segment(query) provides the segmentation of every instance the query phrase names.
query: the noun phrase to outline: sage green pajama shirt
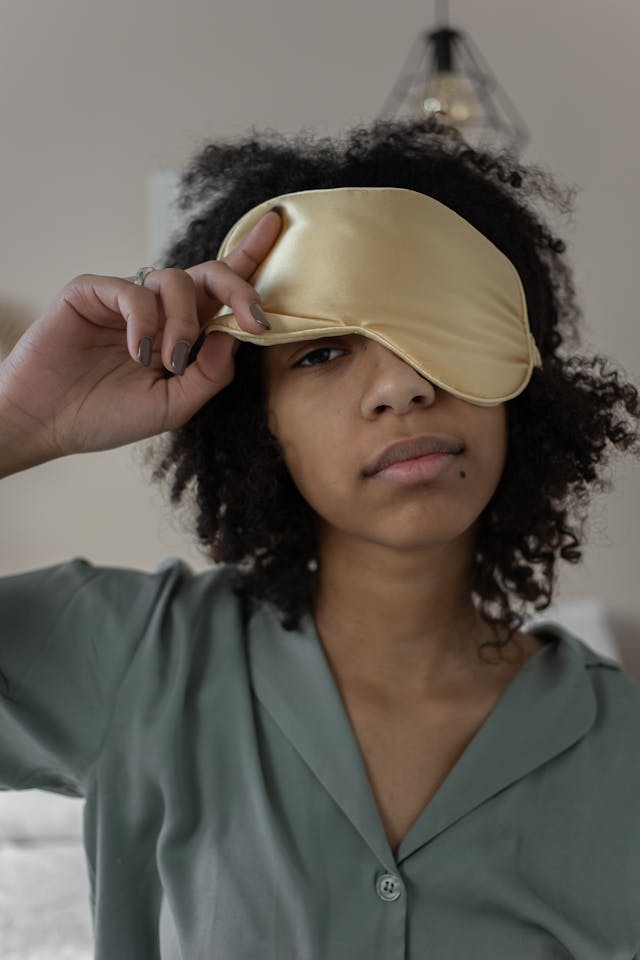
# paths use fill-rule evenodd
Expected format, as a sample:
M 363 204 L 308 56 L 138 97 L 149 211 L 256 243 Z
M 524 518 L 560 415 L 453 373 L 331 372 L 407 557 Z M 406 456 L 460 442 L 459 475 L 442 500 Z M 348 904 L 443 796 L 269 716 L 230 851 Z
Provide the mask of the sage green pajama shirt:
M 0 789 L 39 789 L 84 799 L 84 836 L 97 960 L 604 960 L 631 960 L 640 953 L 640 684 L 552 620 L 530 627 L 546 644 L 521 668 L 393 856 L 386 838 L 355 737 L 310 613 L 299 631 L 284 631 L 273 606 L 263 603 L 244 627 L 240 602 L 230 589 L 230 568 L 223 565 L 198 573 L 171 556 L 152 572 L 94 565 L 82 557 L 0 580 Z

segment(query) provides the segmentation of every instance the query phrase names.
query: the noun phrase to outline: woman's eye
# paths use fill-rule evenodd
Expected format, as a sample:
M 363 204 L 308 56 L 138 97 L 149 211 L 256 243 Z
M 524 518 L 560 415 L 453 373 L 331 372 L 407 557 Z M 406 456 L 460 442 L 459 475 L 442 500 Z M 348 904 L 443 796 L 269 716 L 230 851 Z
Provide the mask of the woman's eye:
M 341 348 L 324 347 L 326 348 L 318 348 L 306 354 L 298 361 L 294 365 L 294 367 L 303 366 L 313 366 L 320 365 L 316 363 L 307 364 L 303 363 L 310 358 L 319 354 L 324 354 L 334 352 L 342 353 L 347 352 Z

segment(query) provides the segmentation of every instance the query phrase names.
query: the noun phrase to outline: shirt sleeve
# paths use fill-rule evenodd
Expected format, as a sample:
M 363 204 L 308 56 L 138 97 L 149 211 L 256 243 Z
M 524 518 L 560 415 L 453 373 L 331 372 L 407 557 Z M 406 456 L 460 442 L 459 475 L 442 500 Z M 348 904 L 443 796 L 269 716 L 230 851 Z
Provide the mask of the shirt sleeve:
M 168 558 L 152 573 L 122 568 L 96 566 L 81 557 L 59 564 L 0 579 L 0 790 L 42 789 L 70 796 L 85 796 L 84 785 L 106 735 L 121 684 L 141 640 L 159 607 L 167 606 L 185 570 L 192 573 L 188 566 L 176 558 Z

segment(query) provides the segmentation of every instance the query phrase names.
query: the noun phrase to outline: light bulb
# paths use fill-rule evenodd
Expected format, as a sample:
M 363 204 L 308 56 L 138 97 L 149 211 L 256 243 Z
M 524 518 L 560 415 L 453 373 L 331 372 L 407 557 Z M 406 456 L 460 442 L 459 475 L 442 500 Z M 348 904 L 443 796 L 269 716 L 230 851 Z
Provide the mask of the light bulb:
M 417 98 L 418 111 L 428 116 L 438 113 L 444 114 L 453 124 L 462 126 L 475 116 L 477 109 L 477 102 L 475 94 L 469 82 L 459 75 L 448 71 L 435 73 L 421 91 Z

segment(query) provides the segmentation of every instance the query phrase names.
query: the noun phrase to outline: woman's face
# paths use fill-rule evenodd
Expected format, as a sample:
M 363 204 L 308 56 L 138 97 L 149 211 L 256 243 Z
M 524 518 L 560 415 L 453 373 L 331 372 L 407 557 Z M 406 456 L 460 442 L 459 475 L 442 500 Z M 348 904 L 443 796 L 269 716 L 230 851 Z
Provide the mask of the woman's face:
M 363 335 L 353 334 L 264 347 L 263 357 L 269 430 L 280 443 L 285 461 L 296 487 L 324 524 L 343 534 L 397 548 L 417 549 L 451 541 L 470 530 L 493 495 L 502 474 L 506 458 L 508 425 L 506 404 L 485 408 L 462 400 L 430 382 L 386 347 Z M 420 434 L 449 434 L 465 447 L 441 473 L 426 481 L 402 484 L 364 473 L 388 445 Z

